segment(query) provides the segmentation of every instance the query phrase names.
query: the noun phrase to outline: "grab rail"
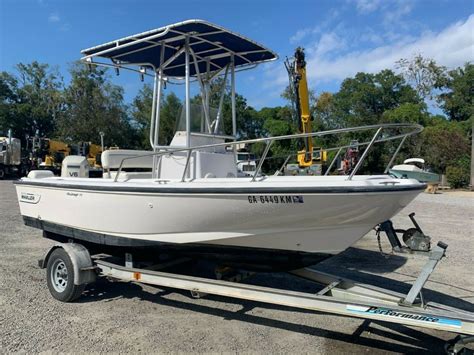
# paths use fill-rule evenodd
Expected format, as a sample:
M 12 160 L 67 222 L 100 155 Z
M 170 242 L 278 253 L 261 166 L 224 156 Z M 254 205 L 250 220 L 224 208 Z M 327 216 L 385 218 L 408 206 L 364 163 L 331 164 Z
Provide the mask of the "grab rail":
M 313 137 L 321 137 L 336 134 L 374 130 L 377 130 L 370 142 L 358 143 L 325 149 L 327 151 L 338 150 L 354 146 L 359 146 L 368 145 L 363 154 L 348 178 L 350 181 L 361 166 L 372 146 L 377 143 L 404 138 L 392 157 L 389 164 L 393 162 L 401 146 L 407 137 L 420 133 L 424 128 L 418 124 L 392 123 L 394 124 L 383 124 L 344 128 L 318 132 L 287 135 L 272 137 L 268 137 L 238 141 L 210 144 L 192 147 L 176 148 L 170 148 L 166 151 L 127 157 L 122 159 L 113 182 L 117 182 L 125 161 L 127 160 L 152 156 L 172 155 L 179 152 L 188 152 L 186 162 L 181 181 L 184 181 L 188 170 L 191 156 L 193 151 L 211 148 L 233 146 L 239 144 L 249 144 L 261 142 L 267 143 L 264 151 L 251 181 L 255 181 L 260 171 L 268 153 L 271 145 L 276 141 Z M 383 130 L 395 129 L 409 128 L 413 129 L 408 132 L 387 137 L 378 138 Z

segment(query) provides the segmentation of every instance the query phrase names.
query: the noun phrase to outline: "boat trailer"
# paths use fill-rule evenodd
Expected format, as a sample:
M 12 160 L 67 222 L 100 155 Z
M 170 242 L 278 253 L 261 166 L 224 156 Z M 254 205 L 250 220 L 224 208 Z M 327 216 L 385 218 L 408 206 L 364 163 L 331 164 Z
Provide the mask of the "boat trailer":
M 445 331 L 458 334 L 454 339 L 446 343 L 445 349 L 448 354 L 459 354 L 468 352 L 465 345 L 474 341 L 474 313 L 441 304 L 425 301 L 422 294 L 423 287 L 441 259 L 445 256 L 447 245 L 440 242 L 428 251 L 413 250 L 416 254 L 424 253 L 428 256 L 428 260 L 407 294 L 400 293 L 307 268 L 290 271 L 289 274 L 312 282 L 319 287 L 319 291 L 312 293 L 300 292 L 238 283 L 253 273 L 225 268 L 216 269 L 216 279 L 185 275 L 180 273 L 163 271 L 190 260 L 182 258 L 158 264 L 142 266 L 134 262 L 132 254 L 126 254 L 124 263 L 103 255 L 91 256 L 87 248 L 80 244 L 70 242 L 55 244 L 39 262 L 39 267 L 47 269 L 47 281 L 49 289 L 54 298 L 64 302 L 70 302 L 80 297 L 86 285 L 95 281 L 98 276 L 190 291 L 192 297 L 198 298 L 209 294 L 341 315 L 404 325 Z M 389 221 L 378 226 L 378 231 L 386 231 L 394 251 L 407 252 L 408 247 L 402 247 L 396 233 L 404 231 L 393 229 L 393 224 Z M 416 227 L 422 233 L 412 215 L 409 215 Z M 408 230 L 410 236 L 415 231 Z

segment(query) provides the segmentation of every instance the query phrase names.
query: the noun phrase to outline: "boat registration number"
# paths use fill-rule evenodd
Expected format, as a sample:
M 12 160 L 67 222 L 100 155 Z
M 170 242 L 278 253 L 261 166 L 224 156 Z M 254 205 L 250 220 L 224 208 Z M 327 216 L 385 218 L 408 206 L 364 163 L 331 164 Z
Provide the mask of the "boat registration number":
M 293 195 L 285 195 L 281 196 L 277 195 L 248 195 L 248 202 L 252 204 L 297 204 L 304 203 L 304 199 L 303 196 Z

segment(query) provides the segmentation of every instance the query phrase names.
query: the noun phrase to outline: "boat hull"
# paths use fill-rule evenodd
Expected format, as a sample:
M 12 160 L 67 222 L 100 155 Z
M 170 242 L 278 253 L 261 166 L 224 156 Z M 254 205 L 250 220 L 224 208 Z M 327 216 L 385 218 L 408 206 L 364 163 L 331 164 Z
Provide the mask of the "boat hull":
M 292 177 L 286 180 L 263 183 L 242 183 L 220 188 L 197 183 L 184 183 L 166 186 L 134 184 L 86 183 L 76 182 L 67 184 L 60 180 L 40 179 L 36 181 L 22 180 L 16 186 L 21 212 L 28 224 L 43 229 L 53 235 L 86 241 L 97 245 L 134 248 L 150 248 L 154 246 L 163 250 L 199 252 L 225 258 L 231 255 L 241 258 L 245 250 L 260 251 L 257 256 L 266 250 L 270 255 L 305 256 L 314 255 L 313 261 L 320 260 L 345 250 L 378 224 L 389 219 L 407 205 L 425 187 L 421 184 L 404 179 L 403 187 L 382 179 L 378 181 L 330 184 L 327 180 L 311 180 Z

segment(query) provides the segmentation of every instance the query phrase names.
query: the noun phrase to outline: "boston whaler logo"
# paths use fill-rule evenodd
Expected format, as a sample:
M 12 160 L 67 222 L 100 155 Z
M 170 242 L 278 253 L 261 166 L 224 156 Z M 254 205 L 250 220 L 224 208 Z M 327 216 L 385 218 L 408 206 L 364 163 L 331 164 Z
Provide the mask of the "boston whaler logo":
M 259 204 L 257 203 L 264 204 L 297 204 L 304 203 L 303 196 L 285 195 L 286 196 L 268 195 L 248 195 L 248 202 L 252 204 Z
M 36 204 L 40 201 L 41 195 L 32 193 L 24 192 L 22 192 L 20 196 L 20 202 L 30 203 L 32 204 Z

